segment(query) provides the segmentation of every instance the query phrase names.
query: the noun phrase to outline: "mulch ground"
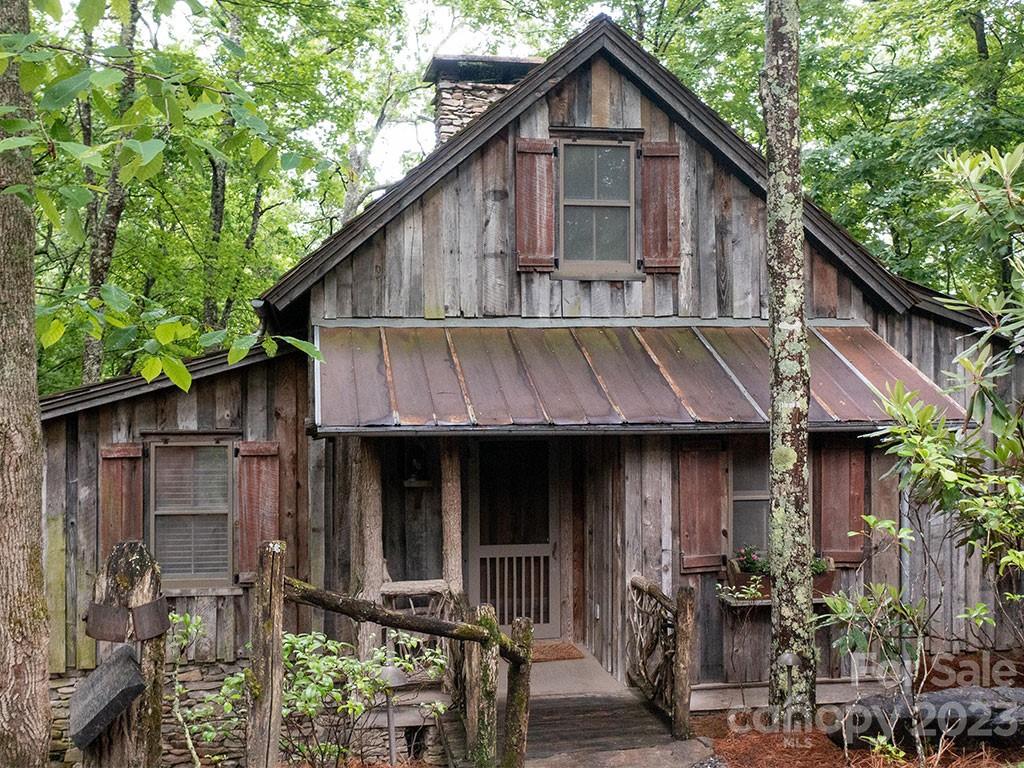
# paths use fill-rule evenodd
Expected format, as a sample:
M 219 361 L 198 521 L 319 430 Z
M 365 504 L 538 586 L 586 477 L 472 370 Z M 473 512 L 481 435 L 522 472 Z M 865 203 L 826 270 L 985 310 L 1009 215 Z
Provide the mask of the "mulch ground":
M 704 715 L 694 715 L 691 721 L 697 735 L 712 739 L 716 754 L 731 768 L 847 768 L 843 751 L 831 742 L 825 734 L 818 732 L 795 735 L 756 732 L 730 733 L 725 714 Z M 985 748 L 967 752 L 949 751 L 941 755 L 932 756 L 928 762 L 929 768 L 999 768 L 1024 762 L 1024 750 L 993 750 Z M 915 760 L 902 763 L 885 760 L 865 750 L 853 750 L 851 754 L 851 768 L 920 768 Z

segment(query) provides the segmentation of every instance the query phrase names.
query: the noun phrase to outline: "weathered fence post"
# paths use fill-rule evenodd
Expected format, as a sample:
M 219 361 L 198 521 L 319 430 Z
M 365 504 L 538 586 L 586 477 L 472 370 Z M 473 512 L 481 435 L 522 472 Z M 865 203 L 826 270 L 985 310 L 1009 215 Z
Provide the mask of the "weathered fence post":
M 511 640 L 523 652 L 523 659 L 519 661 L 510 661 L 508 666 L 504 738 L 501 761 L 501 768 L 522 768 L 525 764 L 529 715 L 530 681 L 532 662 L 533 627 L 531 618 L 520 617 L 513 621 L 510 634 Z
M 261 543 L 258 569 L 253 596 L 254 604 L 251 611 L 251 666 L 247 689 L 248 708 L 246 742 L 246 765 L 250 768 L 276 768 L 278 764 L 283 675 L 282 652 L 282 636 L 284 589 L 285 544 L 282 540 Z
M 689 720 L 690 708 L 690 659 L 692 643 L 694 619 L 694 592 L 692 587 L 685 586 L 678 589 L 676 602 L 674 638 L 675 642 L 673 667 L 672 716 L 672 736 L 677 739 L 689 738 L 690 734 Z
M 126 541 L 115 545 L 94 583 L 94 604 L 90 610 L 91 619 L 89 625 L 95 633 L 115 641 L 146 637 L 138 646 L 138 659 L 144 685 L 143 693 L 98 736 L 83 749 L 83 768 L 155 768 L 160 764 L 165 642 L 163 632 L 166 628 L 158 615 L 152 625 L 159 634 L 152 636 L 140 630 L 141 620 L 129 621 L 133 613 L 132 609 L 157 603 L 166 609 L 166 604 L 161 601 L 161 579 L 158 565 L 143 543 L 138 541 Z M 146 618 L 151 611 L 144 611 Z
M 492 636 L 490 640 L 483 643 L 467 643 L 465 648 L 466 662 L 466 720 L 467 742 L 470 761 L 475 768 L 492 768 L 496 765 L 497 727 L 497 670 L 499 651 L 497 618 L 493 607 L 484 604 L 475 610 L 472 621 L 486 629 Z

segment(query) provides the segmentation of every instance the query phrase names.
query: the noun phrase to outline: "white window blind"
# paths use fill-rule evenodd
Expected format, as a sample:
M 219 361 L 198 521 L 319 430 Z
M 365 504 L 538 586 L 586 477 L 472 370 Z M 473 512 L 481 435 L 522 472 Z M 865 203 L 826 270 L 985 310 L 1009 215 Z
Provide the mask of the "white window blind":
M 151 456 L 153 464 L 152 482 L 154 551 L 164 576 L 171 579 L 224 580 L 230 578 L 231 566 L 230 514 L 231 504 L 230 447 L 225 445 L 154 445 Z

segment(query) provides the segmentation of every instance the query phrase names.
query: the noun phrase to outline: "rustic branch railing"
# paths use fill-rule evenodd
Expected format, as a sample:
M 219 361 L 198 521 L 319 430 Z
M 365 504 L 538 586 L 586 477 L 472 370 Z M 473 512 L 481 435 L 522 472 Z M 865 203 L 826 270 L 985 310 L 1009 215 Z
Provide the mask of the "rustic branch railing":
M 249 715 L 247 726 L 247 755 L 249 768 L 276 768 L 278 753 L 277 739 L 280 726 L 280 691 L 282 686 L 281 631 L 284 599 L 345 615 L 359 622 L 368 622 L 395 629 L 431 635 L 472 644 L 464 649 L 466 660 L 467 739 L 469 755 L 475 768 L 493 768 L 498 765 L 497 732 L 497 663 L 499 655 L 508 661 L 508 695 L 505 716 L 505 739 L 500 768 L 523 768 L 525 758 L 532 648 L 532 624 L 529 619 L 516 619 L 512 638 L 500 631 L 491 607 L 483 606 L 475 611 L 475 622 L 456 621 L 392 610 L 372 602 L 318 588 L 283 574 L 284 542 L 276 541 L 261 544 L 253 617 Z
M 629 636 L 627 640 L 627 674 L 632 684 L 639 688 L 650 701 L 671 719 L 673 736 L 680 739 L 689 737 L 689 715 L 690 693 L 689 668 L 694 616 L 694 600 L 692 587 L 680 587 L 674 603 L 655 582 L 635 574 L 630 583 Z

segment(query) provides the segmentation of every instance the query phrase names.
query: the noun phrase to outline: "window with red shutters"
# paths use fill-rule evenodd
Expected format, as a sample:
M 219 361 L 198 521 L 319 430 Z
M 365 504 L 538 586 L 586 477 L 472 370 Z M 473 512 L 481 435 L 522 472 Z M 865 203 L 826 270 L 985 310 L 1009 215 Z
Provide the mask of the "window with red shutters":
M 815 548 L 825 557 L 832 557 L 838 565 L 853 565 L 864 559 L 865 536 L 849 536 L 851 531 L 862 532 L 864 527 L 866 472 L 866 447 L 862 441 L 835 438 L 822 440 L 816 443 L 812 450 L 813 465 L 812 469 Z
M 679 272 L 681 255 L 680 224 L 680 144 L 672 142 L 643 142 L 641 146 L 641 158 L 640 173 L 641 180 L 640 209 L 641 255 L 646 273 Z
M 517 264 L 520 271 L 553 271 L 555 267 L 555 141 L 548 139 L 518 138 L 516 144 L 515 175 L 515 207 Z
M 678 501 L 681 542 L 681 570 L 686 573 L 716 571 L 722 567 L 728 527 L 728 452 L 717 446 L 692 444 L 682 447 L 679 453 L 679 484 Z
M 105 560 L 115 544 L 124 541 L 143 539 L 144 531 L 143 469 L 142 465 L 143 449 L 142 443 L 116 443 L 101 447 L 99 489 L 100 496 L 98 542 L 100 559 Z
M 238 443 L 238 502 L 239 532 L 238 561 L 236 569 L 240 583 L 253 581 L 258 563 L 259 546 L 262 541 L 279 539 L 279 458 L 278 443 L 271 441 L 246 441 Z

